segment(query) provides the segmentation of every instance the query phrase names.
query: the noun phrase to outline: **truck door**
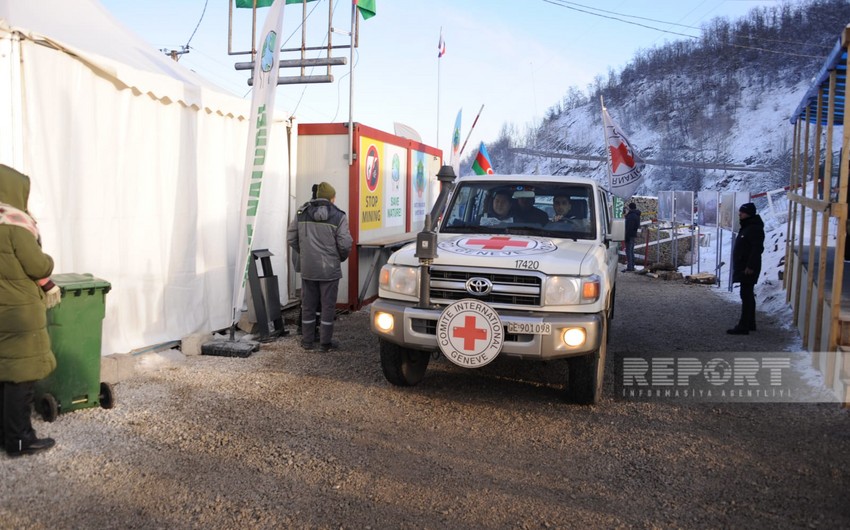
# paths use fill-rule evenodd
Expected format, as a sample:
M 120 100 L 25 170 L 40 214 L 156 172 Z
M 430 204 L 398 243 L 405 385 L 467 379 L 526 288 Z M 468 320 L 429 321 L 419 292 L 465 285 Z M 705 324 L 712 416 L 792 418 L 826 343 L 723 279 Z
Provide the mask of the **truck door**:
M 597 198 L 600 222 L 601 233 L 603 237 L 610 233 L 610 227 L 613 216 L 612 208 L 613 206 L 608 194 L 601 189 L 597 191 Z M 616 277 L 618 265 L 620 242 L 608 241 L 607 245 L 606 254 L 607 264 L 609 275 L 612 281 Z

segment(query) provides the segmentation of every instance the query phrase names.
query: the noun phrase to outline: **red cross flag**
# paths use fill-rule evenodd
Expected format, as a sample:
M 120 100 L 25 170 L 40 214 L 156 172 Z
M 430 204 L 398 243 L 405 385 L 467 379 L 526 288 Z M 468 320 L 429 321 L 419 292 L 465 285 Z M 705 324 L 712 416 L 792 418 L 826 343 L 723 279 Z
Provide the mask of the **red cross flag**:
M 630 198 L 643 180 L 643 173 L 644 163 L 621 130 L 613 121 L 603 105 L 602 112 L 609 166 L 609 180 L 611 192 L 624 200 Z

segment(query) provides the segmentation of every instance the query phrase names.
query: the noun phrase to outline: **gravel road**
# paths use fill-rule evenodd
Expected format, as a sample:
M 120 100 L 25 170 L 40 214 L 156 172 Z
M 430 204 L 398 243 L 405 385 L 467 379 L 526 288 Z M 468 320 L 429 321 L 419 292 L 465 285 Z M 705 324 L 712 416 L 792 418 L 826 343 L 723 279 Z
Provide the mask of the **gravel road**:
M 573 406 L 561 400 L 566 363 L 528 364 L 501 358 L 479 371 L 466 371 L 441 360 L 433 361 L 424 381 L 417 387 L 399 390 L 384 381 L 366 311 L 340 316 L 336 332 L 345 349 L 327 354 L 302 351 L 294 335 L 266 345 L 246 360 L 203 356 L 179 357 L 117 385 L 115 409 L 86 409 L 60 416 L 53 424 L 34 420 L 38 434 L 56 437 L 58 446 L 45 454 L 19 458 L 0 457 L 0 528 L 398 528 L 745 527 L 749 528 L 850 527 L 850 418 L 847 411 L 829 403 L 707 403 L 694 399 L 630 399 L 621 395 L 622 359 L 650 354 L 703 359 L 740 352 L 756 358 L 779 355 L 800 339 L 777 315 L 760 315 L 759 332 L 743 337 L 724 334 L 737 318 L 739 304 L 710 292 L 710 287 L 662 281 L 638 275 L 621 275 L 614 323 L 611 327 L 605 399 L 597 406 Z M 795 400 L 810 400 L 817 392 L 806 393 L 795 378 Z

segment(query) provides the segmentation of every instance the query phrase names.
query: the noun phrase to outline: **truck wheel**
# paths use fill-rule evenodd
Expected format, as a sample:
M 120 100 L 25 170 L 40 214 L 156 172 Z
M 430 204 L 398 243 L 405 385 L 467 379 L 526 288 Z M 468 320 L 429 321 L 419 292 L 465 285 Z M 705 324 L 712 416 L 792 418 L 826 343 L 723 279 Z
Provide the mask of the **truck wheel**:
M 430 360 L 430 352 L 411 350 L 390 342 L 379 339 L 381 364 L 384 376 L 392 384 L 398 386 L 413 386 L 419 383 L 423 378 Z
M 604 328 L 600 334 L 600 346 L 598 350 L 586 355 L 568 359 L 568 378 L 566 390 L 566 400 L 579 404 L 591 405 L 598 403 L 601 398 L 603 383 L 605 362 L 607 350 L 607 341 L 608 319 L 604 320 Z

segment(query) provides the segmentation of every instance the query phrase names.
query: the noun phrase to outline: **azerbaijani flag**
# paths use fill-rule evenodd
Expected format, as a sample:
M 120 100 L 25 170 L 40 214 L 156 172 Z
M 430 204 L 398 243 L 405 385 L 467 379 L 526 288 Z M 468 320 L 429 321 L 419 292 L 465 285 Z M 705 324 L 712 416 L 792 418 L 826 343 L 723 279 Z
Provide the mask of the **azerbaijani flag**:
M 494 172 L 492 168 L 491 161 L 483 140 L 480 145 L 479 151 L 472 165 L 473 172 L 478 175 L 493 174 Z

